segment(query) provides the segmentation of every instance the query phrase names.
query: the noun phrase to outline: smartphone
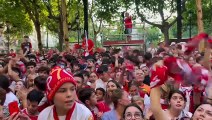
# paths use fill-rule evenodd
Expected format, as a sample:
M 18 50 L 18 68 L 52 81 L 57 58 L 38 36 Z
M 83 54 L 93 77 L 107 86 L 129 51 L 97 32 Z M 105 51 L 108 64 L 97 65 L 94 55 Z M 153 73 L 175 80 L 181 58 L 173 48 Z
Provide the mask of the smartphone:
M 18 103 L 19 102 L 15 101 L 13 102 L 12 102 L 8 104 L 9 110 L 10 115 L 11 115 L 16 112 L 17 114 L 19 111 Z

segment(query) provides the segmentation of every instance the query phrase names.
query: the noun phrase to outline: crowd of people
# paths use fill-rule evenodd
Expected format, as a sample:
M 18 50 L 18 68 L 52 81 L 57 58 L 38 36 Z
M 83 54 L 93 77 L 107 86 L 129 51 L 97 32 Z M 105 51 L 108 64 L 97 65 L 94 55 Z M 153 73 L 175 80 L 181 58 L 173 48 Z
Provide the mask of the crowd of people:
M 183 45 L 177 43 L 165 46 L 164 42 L 160 42 L 155 48 L 153 44 L 147 50 L 147 52 L 125 46 L 120 49 L 111 47 L 106 50 L 102 48 L 93 49 L 92 40 L 89 40 L 92 45 L 84 47 L 85 43 L 81 46 L 76 44 L 74 48 L 60 52 L 54 48 L 41 53 L 33 52 L 31 43 L 29 41 L 29 37 L 25 36 L 25 41 L 22 45 L 21 49 L 17 51 L 11 50 L 9 54 L 0 56 L 0 119 L 3 120 L 212 120 L 212 103 L 211 72 L 211 47 L 208 42 L 204 52 L 198 52 L 197 49 L 191 49 L 189 46 L 195 47 L 198 42 L 189 42 Z M 84 49 L 88 54 L 85 55 L 80 49 Z M 192 72 L 188 73 L 191 67 Z M 83 40 L 86 37 L 82 36 Z

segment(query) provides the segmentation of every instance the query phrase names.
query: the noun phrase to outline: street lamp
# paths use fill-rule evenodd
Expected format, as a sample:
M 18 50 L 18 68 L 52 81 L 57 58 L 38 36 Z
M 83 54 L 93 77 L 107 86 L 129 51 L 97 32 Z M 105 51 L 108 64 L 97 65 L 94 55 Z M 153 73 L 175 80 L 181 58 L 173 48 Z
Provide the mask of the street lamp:
M 192 20 L 191 22 L 192 18 L 191 20 L 192 16 L 192 12 L 190 10 L 189 13 L 189 36 L 191 40 L 191 32 L 192 26 L 191 24 Z
M 76 18 L 77 28 L 78 41 L 78 45 L 79 43 L 80 34 L 78 33 L 80 33 L 79 26 L 79 13 Z

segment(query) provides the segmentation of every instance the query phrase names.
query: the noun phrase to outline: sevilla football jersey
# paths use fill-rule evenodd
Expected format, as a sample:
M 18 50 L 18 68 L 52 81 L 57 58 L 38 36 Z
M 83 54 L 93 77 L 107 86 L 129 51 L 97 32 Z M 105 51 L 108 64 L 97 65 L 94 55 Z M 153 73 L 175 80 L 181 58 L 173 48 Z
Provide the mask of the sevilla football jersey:
M 76 102 L 76 104 L 74 108 L 73 107 L 73 112 L 71 113 L 70 120 L 93 120 L 93 116 L 91 112 L 87 107 L 82 104 Z M 54 120 L 54 114 L 53 110 L 54 106 L 55 105 L 50 106 L 45 109 L 39 114 L 38 119 L 39 120 Z M 59 120 L 66 120 L 64 119 L 68 116 L 58 116 Z

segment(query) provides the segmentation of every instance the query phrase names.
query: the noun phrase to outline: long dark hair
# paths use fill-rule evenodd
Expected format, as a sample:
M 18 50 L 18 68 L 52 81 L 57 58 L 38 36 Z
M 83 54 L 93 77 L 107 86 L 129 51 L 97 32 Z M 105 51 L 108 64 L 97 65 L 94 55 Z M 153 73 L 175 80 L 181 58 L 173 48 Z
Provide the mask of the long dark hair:
M 107 92 L 107 88 L 106 90 L 105 101 L 105 103 L 109 105 L 112 101 L 111 100 L 111 99 L 108 94 Z M 117 89 L 121 89 L 121 87 L 119 83 L 117 81 L 113 80 L 109 80 L 107 83 L 108 86 L 108 83 L 112 82 L 113 83 L 116 85 Z
M 10 82 L 8 77 L 5 75 L 1 74 L 0 77 L 0 87 L 2 88 L 8 93 L 11 91 L 9 87 L 10 86 Z

